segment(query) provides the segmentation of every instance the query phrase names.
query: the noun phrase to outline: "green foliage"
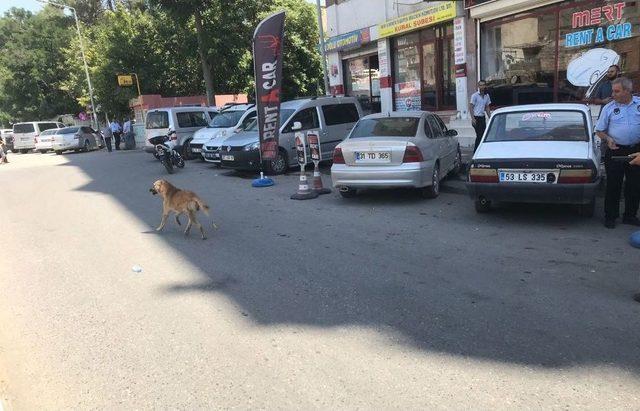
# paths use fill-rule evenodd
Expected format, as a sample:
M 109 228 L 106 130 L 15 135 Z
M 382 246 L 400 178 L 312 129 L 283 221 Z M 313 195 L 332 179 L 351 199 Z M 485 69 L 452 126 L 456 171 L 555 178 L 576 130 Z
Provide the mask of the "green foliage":
M 254 30 L 260 20 L 274 11 L 286 10 L 284 51 L 285 55 L 283 94 L 285 98 L 317 94 L 321 78 L 320 56 L 317 51 L 318 36 L 315 7 L 303 0 L 132 0 L 111 1 L 91 0 L 66 0 L 77 9 L 96 102 L 110 117 L 127 115 L 130 99 L 137 96 L 137 87 L 121 88 L 116 85 L 117 73 L 138 73 L 142 94 L 161 94 L 165 96 L 204 94 L 205 87 L 193 15 L 198 12 L 202 18 L 203 51 L 212 76 L 213 89 L 217 94 L 245 92 L 253 96 L 253 72 L 251 41 Z M 7 122 L 49 118 L 59 114 L 79 112 L 89 106 L 89 93 L 80 51 L 80 45 L 73 17 L 54 7 L 48 6 L 35 15 L 21 9 L 13 9 L 0 19 L 0 111 L 0 122 L 7 126 Z

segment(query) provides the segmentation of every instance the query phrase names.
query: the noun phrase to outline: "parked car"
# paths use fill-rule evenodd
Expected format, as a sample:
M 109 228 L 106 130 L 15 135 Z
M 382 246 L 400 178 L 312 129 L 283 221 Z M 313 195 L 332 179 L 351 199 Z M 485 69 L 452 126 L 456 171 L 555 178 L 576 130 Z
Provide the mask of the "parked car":
M 219 147 L 223 141 L 235 132 L 245 129 L 256 117 L 256 110 L 254 104 L 243 104 L 241 105 L 232 105 L 221 111 L 206 127 L 196 131 L 190 145 L 193 156 L 198 156 L 207 161 L 211 161 L 211 158 L 205 158 L 202 154 L 203 146 L 206 142 L 210 146 Z
M 75 126 L 56 130 L 52 137 L 52 149 L 59 155 L 66 151 L 72 150 L 77 152 L 79 151 L 83 151 L 87 152 L 91 150 L 98 149 L 104 146 L 101 136 L 98 132 L 87 126 Z
M 482 140 L 470 164 L 467 186 L 470 195 L 474 201 L 477 213 L 489 211 L 494 201 L 512 202 L 578 204 L 582 215 L 591 217 L 594 213 L 596 189 L 602 179 L 599 168 L 600 150 L 599 140 L 594 136 L 591 113 L 588 106 L 579 104 L 540 104 L 508 107 L 494 111 Z
M 47 153 L 48 151 L 52 150 L 53 135 L 57 132 L 58 128 L 50 129 L 41 132 L 39 136 L 35 138 L 35 150 L 43 154 Z
M 170 128 L 176 131 L 177 135 L 177 145 L 181 147 L 181 154 L 183 158 L 187 159 L 191 158 L 190 143 L 196 131 L 207 126 L 213 117 L 217 116 L 218 110 L 214 107 L 186 106 L 180 107 L 172 107 L 153 109 L 148 111 L 146 115 L 145 128 L 145 145 L 144 150 L 149 153 L 155 153 L 155 146 L 148 141 L 154 137 L 167 135 Z
M 40 133 L 46 130 L 56 128 L 61 128 L 65 127 L 62 123 L 54 122 L 25 122 L 21 123 L 17 123 L 13 125 L 14 147 L 15 148 L 14 153 L 17 149 L 22 153 L 26 153 L 35 148 L 35 141 L 38 136 L 39 138 Z
M 295 133 L 314 130 L 319 132 L 321 143 L 321 155 L 323 160 L 329 160 L 336 145 L 342 141 L 349 133 L 362 114 L 362 110 L 356 98 L 352 97 L 312 97 L 283 102 L 281 106 L 281 123 L 279 141 L 279 151 L 276 159 L 267 165 L 269 174 L 281 174 L 285 172 L 292 166 L 296 165 Z M 246 170 L 259 170 L 261 166 L 259 148 L 259 138 L 256 126 L 252 130 L 238 133 L 231 136 L 220 146 L 221 165 L 227 168 Z
M 8 152 L 8 150 L 14 151 L 14 147 L 13 143 L 14 139 L 13 134 L 13 130 L 11 129 L 3 129 L 1 130 L 0 131 L 0 136 L 5 144 L 5 148 Z
M 449 130 L 436 114 L 422 111 L 396 112 L 388 114 L 373 114 L 360 119 L 346 140 L 335 148 L 331 170 L 332 185 L 339 189 L 343 197 L 354 197 L 359 189 L 378 189 L 403 187 L 419 189 L 422 195 L 427 198 L 435 198 L 440 194 L 440 181 L 449 174 L 459 172 L 461 165 L 461 154 L 455 130 Z

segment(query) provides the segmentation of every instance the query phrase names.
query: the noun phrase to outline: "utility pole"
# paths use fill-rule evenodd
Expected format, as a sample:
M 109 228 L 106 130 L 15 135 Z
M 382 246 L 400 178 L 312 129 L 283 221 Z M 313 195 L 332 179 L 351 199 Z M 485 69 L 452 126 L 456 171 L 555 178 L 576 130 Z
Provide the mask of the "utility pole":
M 329 83 L 329 79 L 327 69 L 326 52 L 325 45 L 324 32 L 322 18 L 322 11 L 320 1 L 322 0 L 316 0 L 317 8 L 318 20 L 320 43 L 321 54 L 323 69 L 323 77 L 324 81 L 325 95 L 330 95 Z

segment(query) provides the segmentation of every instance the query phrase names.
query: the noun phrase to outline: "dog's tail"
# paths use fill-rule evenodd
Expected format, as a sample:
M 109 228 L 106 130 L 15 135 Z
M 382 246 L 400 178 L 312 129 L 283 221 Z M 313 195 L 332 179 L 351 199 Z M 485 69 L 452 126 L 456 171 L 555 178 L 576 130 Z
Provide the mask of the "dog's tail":
M 196 203 L 196 210 L 202 209 L 204 213 L 208 216 L 209 216 L 209 210 L 210 208 L 203 200 L 196 196 L 194 199 Z

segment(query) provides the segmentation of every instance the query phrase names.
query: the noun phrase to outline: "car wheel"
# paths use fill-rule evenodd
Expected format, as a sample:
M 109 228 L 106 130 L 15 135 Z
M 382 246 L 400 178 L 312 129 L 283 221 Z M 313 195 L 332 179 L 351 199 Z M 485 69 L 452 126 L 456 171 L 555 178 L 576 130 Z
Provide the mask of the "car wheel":
M 29 150 L 27 149 L 21 149 L 20 152 L 22 154 L 27 154 Z
M 433 170 L 432 177 L 432 181 L 430 186 L 425 187 L 421 189 L 421 195 L 425 198 L 430 198 L 430 199 L 438 197 L 440 190 L 440 182 L 439 163 L 436 163 Z
M 55 155 L 62 155 L 63 152 L 59 150 L 54 152 L 57 154 Z
M 491 201 L 483 197 L 481 197 L 475 200 L 475 209 L 477 213 L 486 213 L 490 211 L 491 209 Z
M 191 144 L 191 140 L 188 140 L 183 144 L 182 149 L 181 155 L 184 160 L 191 160 L 192 158 L 191 147 L 190 142 Z
M 82 151 L 87 152 L 89 152 L 90 148 L 90 144 L 88 140 L 85 140 L 84 145 Z
M 268 162 L 268 170 L 271 174 L 276 175 L 284 174 L 288 169 L 288 162 L 286 153 L 282 150 L 279 150 L 276 159 Z
M 342 197 L 345 198 L 352 198 L 356 197 L 357 193 L 357 189 L 356 189 L 349 187 L 342 187 L 339 191 Z
M 580 204 L 579 207 L 579 212 L 580 216 L 588 218 L 594 217 L 593 216 L 595 212 L 595 199 L 592 199 L 589 203 L 585 204 Z
M 40 150 L 38 151 L 42 154 L 46 154 L 48 150 Z

